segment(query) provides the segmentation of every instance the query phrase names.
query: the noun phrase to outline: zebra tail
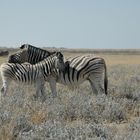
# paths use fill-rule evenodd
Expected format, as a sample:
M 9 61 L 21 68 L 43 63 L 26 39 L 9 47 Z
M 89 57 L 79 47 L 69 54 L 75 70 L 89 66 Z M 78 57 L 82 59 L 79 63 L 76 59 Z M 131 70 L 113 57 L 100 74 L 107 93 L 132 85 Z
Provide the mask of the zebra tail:
M 104 77 L 104 86 L 106 96 L 108 93 L 107 91 L 108 87 L 108 80 L 107 73 L 107 69 L 105 61 L 104 62 L 104 66 L 105 70 Z

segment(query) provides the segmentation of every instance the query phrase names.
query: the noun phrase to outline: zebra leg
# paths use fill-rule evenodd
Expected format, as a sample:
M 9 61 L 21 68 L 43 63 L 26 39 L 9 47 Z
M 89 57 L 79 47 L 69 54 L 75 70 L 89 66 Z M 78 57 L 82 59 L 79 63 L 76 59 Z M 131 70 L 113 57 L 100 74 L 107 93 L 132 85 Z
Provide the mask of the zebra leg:
M 91 75 L 90 74 L 89 79 L 90 83 L 92 87 L 93 93 L 95 90 L 97 94 L 105 94 L 105 92 L 103 86 L 102 87 L 103 83 L 102 85 L 103 80 L 102 75 L 98 74 L 100 75 L 93 75 L 95 74 Z
M 99 93 L 98 92 L 94 84 L 95 83 L 91 81 L 93 80 L 89 79 L 88 80 L 91 86 L 92 90 L 93 93 L 95 94 Z
M 56 84 L 56 79 L 52 77 L 50 77 L 49 80 L 50 87 L 51 89 L 52 95 L 54 98 L 57 97 Z
M 103 87 L 102 86 L 101 82 L 97 83 L 95 84 L 97 85 L 95 85 L 98 91 L 98 95 L 99 93 L 101 96 L 101 94 L 105 95 L 105 92 Z
M 44 98 L 45 94 L 45 85 L 44 87 L 45 83 L 41 85 L 41 94 Z
M 45 91 L 45 86 L 44 88 L 45 81 L 43 79 L 42 81 L 38 80 L 35 82 L 36 93 L 35 96 L 37 99 L 38 97 L 44 99 Z
M 42 101 L 45 101 L 46 100 L 45 87 L 45 83 L 42 83 L 40 87 L 41 87 L 40 91 L 40 95 L 39 95 Z
M 2 82 L 3 80 L 3 84 L 1 90 L 1 94 L 6 95 L 10 82 L 11 81 L 6 78 L 3 78 Z

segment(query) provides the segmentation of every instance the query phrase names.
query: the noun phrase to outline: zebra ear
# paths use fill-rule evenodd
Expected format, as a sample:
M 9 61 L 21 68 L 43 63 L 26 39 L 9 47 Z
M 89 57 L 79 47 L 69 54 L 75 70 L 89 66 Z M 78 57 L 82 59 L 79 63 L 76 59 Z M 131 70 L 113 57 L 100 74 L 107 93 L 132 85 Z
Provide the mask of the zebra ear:
M 56 52 L 56 56 L 59 57 L 63 57 L 63 54 L 60 52 Z
M 20 49 L 24 49 L 25 48 L 25 44 L 21 45 Z

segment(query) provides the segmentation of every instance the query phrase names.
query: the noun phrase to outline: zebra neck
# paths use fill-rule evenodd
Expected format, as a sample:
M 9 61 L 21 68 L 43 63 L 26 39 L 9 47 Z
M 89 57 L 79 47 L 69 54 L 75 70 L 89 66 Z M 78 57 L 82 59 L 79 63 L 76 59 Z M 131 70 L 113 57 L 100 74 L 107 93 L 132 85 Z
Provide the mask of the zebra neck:
M 48 75 L 49 74 L 55 69 L 55 61 L 54 57 L 50 57 L 48 58 L 47 58 L 40 62 L 39 64 L 41 68 L 41 69 L 45 69 L 45 73 Z M 47 72 L 48 73 L 46 73 L 46 72 Z

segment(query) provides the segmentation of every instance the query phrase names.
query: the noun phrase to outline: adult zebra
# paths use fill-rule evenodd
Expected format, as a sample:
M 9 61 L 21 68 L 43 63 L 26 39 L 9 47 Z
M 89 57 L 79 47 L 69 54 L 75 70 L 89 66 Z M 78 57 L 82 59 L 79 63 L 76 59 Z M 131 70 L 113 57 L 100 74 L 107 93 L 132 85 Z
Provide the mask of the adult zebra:
M 71 88 L 75 88 L 76 87 L 85 81 L 88 80 L 92 88 L 93 93 L 105 93 L 107 96 L 107 87 L 108 83 L 107 76 L 107 71 L 106 64 L 103 58 L 97 57 L 93 55 L 81 55 L 83 56 L 78 56 L 70 58 L 69 57 L 65 63 L 67 66 L 67 67 L 64 72 L 59 72 L 55 70 L 52 74 L 52 75 L 49 76 L 48 81 L 50 85 L 52 92 L 53 93 L 57 94 L 56 91 L 56 82 L 66 85 Z M 41 48 L 40 51 L 34 51 L 34 47 L 35 49 L 36 47 L 30 45 L 25 44 L 20 47 L 21 51 L 19 56 L 19 53 L 16 53 L 11 56 L 13 57 L 9 57 L 9 62 L 15 62 L 15 58 L 18 54 L 19 58 L 18 56 L 19 59 L 16 59 L 16 60 L 18 63 L 21 59 L 22 57 L 22 62 L 37 63 L 39 60 L 38 61 L 34 60 L 34 62 L 31 62 L 29 58 L 39 55 L 37 54 L 42 52 L 41 51 Z M 23 55 L 25 56 L 26 52 L 28 55 L 28 48 L 32 48 L 32 56 L 26 55 L 28 57 L 23 59 Z M 44 51 L 44 50 L 42 51 L 43 53 Z M 45 52 L 48 53 L 48 51 Z M 27 47 L 28 46 L 30 47 Z
M 43 60 L 33 65 L 29 64 L 7 63 L 3 63 L 0 68 L 1 75 L 2 79 L 3 85 L 1 89 L 1 93 L 6 94 L 7 90 L 11 80 L 12 80 L 24 83 L 33 84 L 34 82 L 36 89 L 36 93 L 37 95 L 42 94 L 44 94 L 44 84 L 47 79 L 51 73 L 52 73 L 53 69 L 62 71 L 65 69 L 65 65 L 64 60 L 62 53 L 58 52 L 55 52 L 57 53 L 51 55 Z
M 31 64 L 35 64 L 40 61 L 41 61 L 45 58 L 46 58 L 51 55 L 57 52 L 51 52 L 44 50 L 40 48 L 38 48 L 29 44 L 23 44 L 22 46 L 21 44 L 20 50 L 14 54 L 10 54 L 8 58 L 8 62 L 11 63 L 20 63 L 29 62 Z

